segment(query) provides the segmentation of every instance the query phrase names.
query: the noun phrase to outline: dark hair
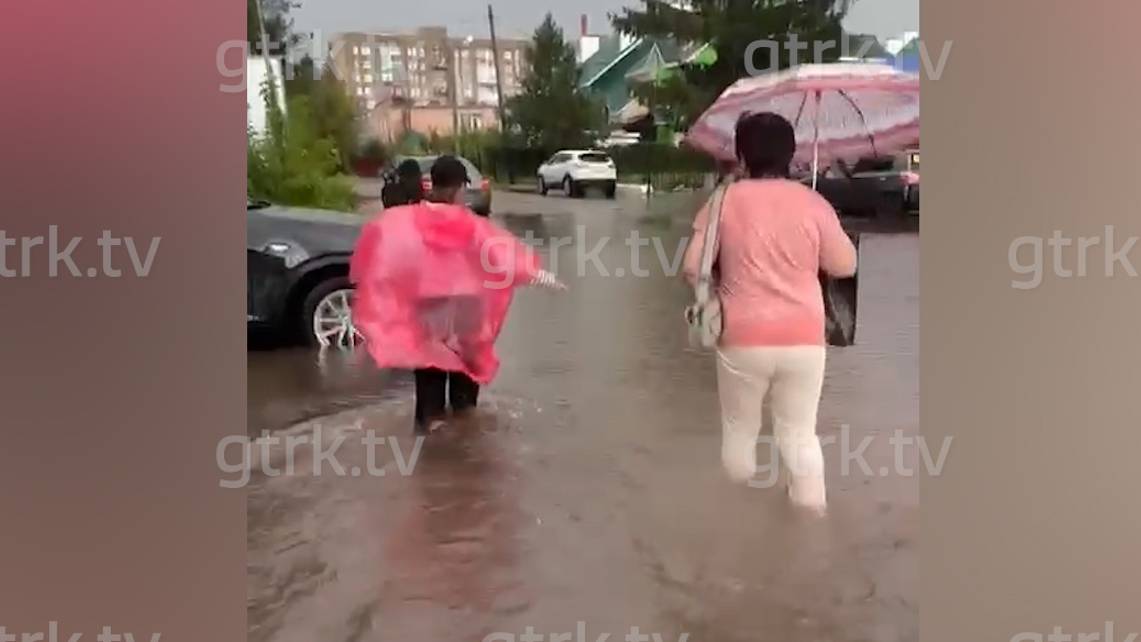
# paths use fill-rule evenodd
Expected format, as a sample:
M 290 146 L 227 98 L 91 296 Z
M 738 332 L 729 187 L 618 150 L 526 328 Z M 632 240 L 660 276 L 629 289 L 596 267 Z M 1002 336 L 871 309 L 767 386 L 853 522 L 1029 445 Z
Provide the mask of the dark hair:
M 769 112 L 742 115 L 736 124 L 735 137 L 736 154 L 745 165 L 751 178 L 778 177 L 787 178 L 790 174 L 790 166 L 796 150 L 795 131 L 790 122 L 781 115 Z
M 408 204 L 420 202 L 424 197 L 424 189 L 421 181 L 422 177 L 422 171 L 419 163 L 414 159 L 406 159 L 399 164 L 395 171 L 394 181 L 395 185 L 402 195 L 399 199 L 401 203 Z
M 455 156 L 444 155 L 437 158 L 431 168 L 430 172 L 433 188 L 445 189 L 462 187 L 470 182 L 466 167 Z
M 422 176 L 422 171 L 419 163 L 414 159 L 406 159 L 400 163 L 396 170 L 396 176 L 402 179 L 412 179 L 419 181 Z

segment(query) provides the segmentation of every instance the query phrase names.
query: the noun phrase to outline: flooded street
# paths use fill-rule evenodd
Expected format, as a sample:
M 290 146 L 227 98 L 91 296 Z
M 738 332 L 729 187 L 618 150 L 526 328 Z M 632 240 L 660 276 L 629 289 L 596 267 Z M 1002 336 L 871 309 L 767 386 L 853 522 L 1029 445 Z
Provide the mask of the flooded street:
M 919 239 L 915 234 L 865 235 L 861 241 L 859 324 L 856 347 L 830 350 L 818 432 L 837 441 L 825 446 L 830 503 L 828 517 L 814 520 L 788 509 L 782 487 L 754 488 L 731 485 L 720 468 L 720 431 L 713 356 L 689 349 L 681 311 L 693 295 L 679 278 L 670 276 L 700 197 L 691 194 L 582 200 L 496 192 L 493 216 L 514 232 L 546 243 L 541 255 L 570 287 L 566 293 L 520 290 L 498 345 L 502 368 L 496 381 L 482 393 L 478 412 L 425 439 L 418 449 L 412 434 L 412 376 L 377 371 L 353 355 L 287 348 L 249 352 L 249 432 L 340 437 L 341 475 L 300 452 L 293 475 L 254 474 L 248 489 L 249 641 L 254 642 L 479 642 L 483 640 L 650 640 L 702 642 L 890 642 L 918 640 L 918 476 L 901 474 L 890 436 L 919 434 Z M 841 457 L 843 443 L 866 440 L 867 471 Z M 635 232 L 652 242 L 638 247 L 635 263 L 626 240 Z M 580 267 L 578 258 L 609 236 L 594 261 Z M 370 451 L 360 440 L 368 430 L 387 440 Z M 922 457 L 905 449 L 902 462 L 915 471 Z M 377 463 L 384 475 L 365 473 Z

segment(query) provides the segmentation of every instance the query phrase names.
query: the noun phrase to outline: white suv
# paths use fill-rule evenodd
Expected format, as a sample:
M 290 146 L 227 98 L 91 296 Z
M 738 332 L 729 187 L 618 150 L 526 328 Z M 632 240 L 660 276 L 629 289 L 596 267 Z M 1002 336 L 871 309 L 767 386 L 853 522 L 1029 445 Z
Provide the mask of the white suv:
M 581 196 L 585 188 L 593 185 L 602 187 L 607 198 L 614 198 L 616 191 L 616 168 L 612 159 L 605 152 L 590 150 L 565 150 L 557 153 L 538 168 L 538 191 L 545 196 L 550 188 L 561 188 L 567 196 L 576 197 Z

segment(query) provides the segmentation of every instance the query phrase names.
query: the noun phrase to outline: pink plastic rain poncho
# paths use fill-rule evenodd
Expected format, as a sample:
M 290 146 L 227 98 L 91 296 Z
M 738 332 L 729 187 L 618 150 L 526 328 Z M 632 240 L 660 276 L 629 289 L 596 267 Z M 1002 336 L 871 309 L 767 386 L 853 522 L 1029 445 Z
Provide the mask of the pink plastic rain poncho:
M 352 317 L 371 356 L 381 368 L 417 369 L 430 367 L 465 373 L 481 385 L 492 381 L 500 366 L 493 347 L 511 303 L 514 287 L 533 283 L 542 268 L 534 252 L 510 233 L 459 205 L 421 203 L 388 209 L 365 225 L 351 261 L 350 278 L 356 286 Z

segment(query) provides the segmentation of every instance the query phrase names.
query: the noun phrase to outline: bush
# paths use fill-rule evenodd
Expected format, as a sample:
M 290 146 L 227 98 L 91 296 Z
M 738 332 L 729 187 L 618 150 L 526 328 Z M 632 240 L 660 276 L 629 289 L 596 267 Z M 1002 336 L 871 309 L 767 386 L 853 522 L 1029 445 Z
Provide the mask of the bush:
M 352 171 L 358 176 L 371 177 L 378 176 L 391 157 L 389 150 L 379 139 L 371 138 L 358 146 L 354 151 L 350 162 Z
M 408 156 L 414 156 L 423 155 L 427 152 L 428 146 L 428 138 L 418 132 L 412 131 L 406 131 L 397 143 L 397 151 L 399 155 Z
M 264 135 L 249 134 L 247 154 L 247 190 L 249 196 L 284 205 L 344 210 L 354 210 L 356 199 L 351 178 L 339 173 L 341 161 L 337 147 L 331 138 L 318 137 L 313 126 L 312 115 L 307 97 L 298 96 L 289 100 L 288 115 L 284 117 L 271 105 L 268 128 Z
M 490 176 L 494 173 L 492 153 L 501 143 L 501 134 L 495 130 L 464 131 L 458 138 L 453 136 L 442 137 L 435 141 L 430 152 L 440 154 L 447 153 L 461 155 L 470 161 L 483 173 Z
M 558 150 L 520 146 L 516 143 L 492 147 L 487 150 L 485 162 L 486 170 L 498 181 L 512 183 L 522 180 L 534 179 L 539 166 Z
M 356 152 L 355 159 L 373 163 L 382 164 L 389 160 L 389 151 L 379 139 L 375 138 L 370 138 L 363 143 Z
M 686 147 L 678 147 L 665 143 L 640 143 L 632 145 L 609 148 L 608 152 L 614 160 L 620 175 L 704 174 L 715 170 L 715 164 L 709 156 Z

